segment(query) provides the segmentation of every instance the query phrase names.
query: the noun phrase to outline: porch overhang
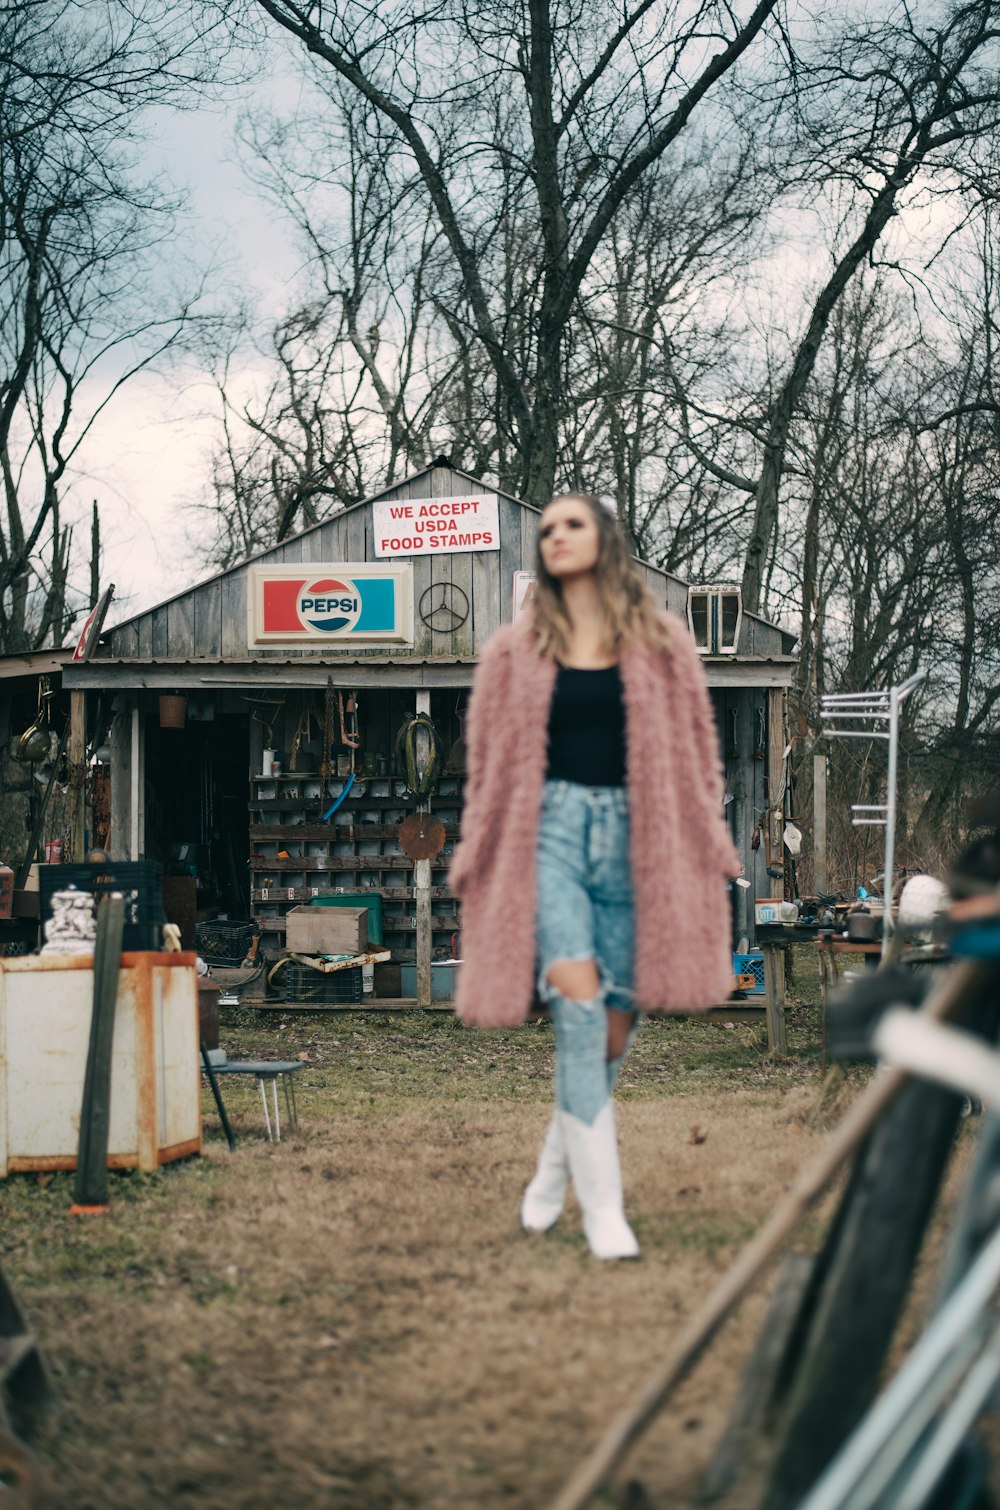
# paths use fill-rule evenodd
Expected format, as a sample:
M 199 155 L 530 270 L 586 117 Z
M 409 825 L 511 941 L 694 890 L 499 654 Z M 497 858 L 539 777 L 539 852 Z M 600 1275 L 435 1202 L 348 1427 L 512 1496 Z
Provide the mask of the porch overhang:
M 125 660 L 97 659 L 65 669 L 62 681 L 67 688 L 83 690 L 218 690 L 287 686 L 302 688 L 325 688 L 329 679 L 342 688 L 406 688 L 465 687 L 471 685 L 477 662 L 445 658 L 424 660 L 374 656 L 333 660 L 270 657 L 244 660 Z
M 153 660 L 100 658 L 64 665 L 62 679 L 67 690 L 235 690 L 283 685 L 304 688 L 325 688 L 329 678 L 343 688 L 458 688 L 471 686 L 479 660 L 442 657 L 419 659 L 374 655 L 333 660 L 308 657 L 265 657 L 242 660 Z M 796 661 L 794 656 L 728 656 L 703 659 L 707 681 L 711 688 L 785 688 L 792 683 Z

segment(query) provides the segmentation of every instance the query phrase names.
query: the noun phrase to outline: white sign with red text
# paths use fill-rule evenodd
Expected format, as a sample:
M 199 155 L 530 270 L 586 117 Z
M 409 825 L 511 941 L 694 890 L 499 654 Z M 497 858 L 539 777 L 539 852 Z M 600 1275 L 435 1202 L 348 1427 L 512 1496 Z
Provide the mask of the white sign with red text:
M 375 552 L 378 557 L 500 550 L 498 498 L 494 493 L 461 497 L 396 500 L 378 500 L 372 503 Z

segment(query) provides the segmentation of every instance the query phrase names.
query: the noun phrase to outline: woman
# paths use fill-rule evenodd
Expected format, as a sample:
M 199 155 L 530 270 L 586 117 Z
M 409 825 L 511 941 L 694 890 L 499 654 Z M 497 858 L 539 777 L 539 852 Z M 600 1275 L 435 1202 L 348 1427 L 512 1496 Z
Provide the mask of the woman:
M 700 659 L 682 622 L 659 611 L 631 560 L 612 514 L 594 497 L 569 493 L 550 502 L 540 518 L 533 611 L 496 634 L 483 652 L 467 720 L 467 790 L 462 839 L 451 866 L 451 884 L 462 899 L 463 968 L 459 974 L 457 1009 L 464 1021 L 484 1027 L 518 1024 L 527 1019 L 537 989 L 552 1017 L 556 1042 L 556 1107 L 536 1171 L 521 1204 L 524 1230 L 547 1231 L 560 1215 L 570 1174 L 583 1212 L 584 1229 L 593 1255 L 606 1259 L 636 1257 L 638 1245 L 625 1217 L 611 1096 L 640 1011 L 692 1011 L 726 997 L 731 987 L 730 925 L 725 883 L 741 866 L 722 819 L 722 781 L 715 727 Z

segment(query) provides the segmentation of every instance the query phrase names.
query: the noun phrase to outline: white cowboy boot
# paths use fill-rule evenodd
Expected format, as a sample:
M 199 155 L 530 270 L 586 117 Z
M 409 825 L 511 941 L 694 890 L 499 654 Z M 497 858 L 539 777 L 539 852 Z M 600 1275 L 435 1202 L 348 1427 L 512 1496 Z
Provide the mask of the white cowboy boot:
M 541 1152 L 535 1174 L 525 1190 L 520 1209 L 520 1222 L 524 1231 L 530 1233 L 548 1231 L 555 1223 L 562 1212 L 568 1181 L 568 1168 L 559 1112 L 554 1111 Z
M 559 1113 L 567 1156 L 575 1190 L 583 1213 L 583 1226 L 592 1254 L 603 1260 L 635 1258 L 639 1252 L 637 1240 L 625 1217 L 623 1206 L 623 1192 L 618 1155 L 613 1103 L 608 1100 L 590 1125 L 566 1112 Z

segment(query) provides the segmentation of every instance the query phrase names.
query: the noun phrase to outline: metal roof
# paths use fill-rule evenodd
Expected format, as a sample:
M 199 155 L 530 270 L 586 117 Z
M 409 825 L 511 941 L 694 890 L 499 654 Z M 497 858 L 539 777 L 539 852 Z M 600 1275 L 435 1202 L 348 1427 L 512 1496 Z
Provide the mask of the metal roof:
M 182 659 L 98 658 L 65 667 L 62 681 L 68 688 L 91 689 L 118 687 L 163 690 L 257 687 L 279 684 L 324 688 L 331 677 L 340 688 L 470 686 L 479 659 L 444 656 L 427 658 L 368 655 L 333 660 L 316 657 L 280 657 L 203 660 Z M 708 656 L 703 659 L 709 686 L 788 686 L 792 681 L 797 658 L 791 655 Z
M 0 681 L 24 677 L 31 678 L 59 672 L 73 658 L 73 649 L 69 647 L 51 648 L 0 655 Z

